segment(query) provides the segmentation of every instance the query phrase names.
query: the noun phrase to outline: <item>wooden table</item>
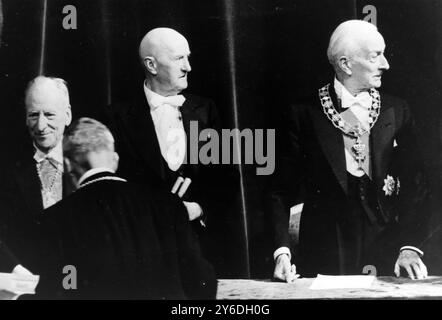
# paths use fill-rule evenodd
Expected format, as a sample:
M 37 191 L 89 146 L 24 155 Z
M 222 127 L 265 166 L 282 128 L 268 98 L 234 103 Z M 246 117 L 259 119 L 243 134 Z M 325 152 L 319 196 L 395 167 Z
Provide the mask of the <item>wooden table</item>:
M 290 284 L 265 280 L 219 279 L 218 286 L 217 299 L 325 299 L 406 299 L 410 298 L 419 299 L 442 299 L 442 276 L 431 276 L 423 280 L 412 280 L 407 278 L 381 277 L 376 278 L 372 285 L 369 289 L 345 289 L 313 290 L 309 289 L 314 279 L 310 278 L 297 279 L 294 283 Z

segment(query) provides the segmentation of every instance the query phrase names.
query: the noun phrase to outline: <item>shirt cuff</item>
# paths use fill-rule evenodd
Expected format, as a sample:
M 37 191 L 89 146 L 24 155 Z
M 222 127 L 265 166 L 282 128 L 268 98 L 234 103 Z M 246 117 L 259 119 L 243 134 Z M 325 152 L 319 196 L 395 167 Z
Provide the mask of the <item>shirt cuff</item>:
M 290 260 L 291 260 L 291 256 L 290 249 L 287 247 L 281 247 L 276 250 L 275 250 L 273 255 L 274 259 L 275 262 L 277 258 L 277 257 L 282 254 L 287 254 L 289 259 Z
M 415 247 L 411 246 L 404 246 L 400 248 L 400 252 L 404 250 L 410 250 L 414 251 L 419 254 L 420 257 L 423 257 L 424 253 L 423 251 Z

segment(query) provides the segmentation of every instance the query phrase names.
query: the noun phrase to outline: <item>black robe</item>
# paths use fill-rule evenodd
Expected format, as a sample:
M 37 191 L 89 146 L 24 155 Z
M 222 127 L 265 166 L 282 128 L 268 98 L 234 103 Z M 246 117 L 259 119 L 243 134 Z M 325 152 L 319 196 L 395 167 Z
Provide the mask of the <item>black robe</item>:
M 182 203 L 168 193 L 159 192 L 123 181 L 111 173 L 100 173 L 90 177 L 82 183 L 83 187 L 44 212 L 45 219 L 42 223 L 42 236 L 45 240 L 46 250 L 42 254 L 42 263 L 39 269 L 41 276 L 41 283 L 37 289 L 37 297 L 80 299 L 210 299 L 216 296 L 216 280 L 212 266 L 201 256 L 198 244 L 190 231 L 186 211 Z M 63 268 L 70 265 L 75 267 L 77 272 L 77 290 L 66 290 L 63 286 L 63 279 L 68 275 L 63 273 Z

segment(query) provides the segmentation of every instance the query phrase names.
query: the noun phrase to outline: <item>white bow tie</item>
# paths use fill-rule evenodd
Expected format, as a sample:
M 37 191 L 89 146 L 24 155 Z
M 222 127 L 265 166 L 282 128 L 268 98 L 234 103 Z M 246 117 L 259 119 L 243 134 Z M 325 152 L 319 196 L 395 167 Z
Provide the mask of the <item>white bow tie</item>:
M 152 98 L 151 102 L 153 110 L 163 105 L 169 105 L 175 107 L 181 107 L 184 103 L 186 99 L 183 95 L 177 95 L 164 97 L 162 96 L 156 95 L 156 96 Z
M 372 98 L 368 92 L 361 92 L 363 93 L 359 93 L 356 97 L 351 95 L 345 95 L 342 100 L 342 108 L 345 109 L 350 107 L 354 105 L 358 105 L 368 109 L 370 108 L 372 102 Z

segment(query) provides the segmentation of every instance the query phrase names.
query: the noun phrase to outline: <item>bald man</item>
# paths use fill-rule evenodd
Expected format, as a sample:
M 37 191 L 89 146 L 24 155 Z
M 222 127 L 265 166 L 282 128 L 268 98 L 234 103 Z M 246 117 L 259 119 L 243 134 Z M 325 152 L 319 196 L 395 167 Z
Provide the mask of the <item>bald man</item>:
M 421 279 L 427 277 L 427 269 L 422 260 L 423 253 L 419 248 L 425 228 L 420 228 L 426 221 L 424 213 L 426 190 L 414 123 L 406 102 L 378 91 L 384 73 L 390 66 L 385 56 L 385 41 L 374 25 L 364 21 L 350 20 L 339 25 L 331 36 L 327 54 L 336 74 L 332 82 L 315 91 L 309 99 L 292 104 L 284 117 L 287 121 L 280 149 L 276 151 L 280 157 L 269 198 L 270 209 L 273 217 L 275 237 L 275 278 L 290 282 L 296 278 L 297 271 L 303 276 L 313 277 L 319 274 L 354 274 L 371 273 L 379 275 L 401 274 L 414 278 Z M 299 232 L 299 250 L 292 256 L 288 231 L 290 208 L 299 197 L 300 185 L 305 189 L 304 203 Z
M 0 196 L 0 231 L 1 239 L 7 243 L 9 248 L 22 263 L 32 271 L 34 263 L 39 261 L 37 246 L 39 221 L 44 209 L 50 207 L 74 189 L 68 175 L 64 172 L 62 148 L 61 144 L 65 127 L 69 125 L 72 117 L 68 91 L 66 83 L 63 79 L 40 76 L 30 81 L 25 93 L 25 103 L 26 125 L 31 138 L 28 145 L 22 146 L 22 155 L 15 159 L 11 154 L 8 168 L 2 168 L 2 180 Z
M 201 146 L 197 141 L 191 141 L 191 125 L 198 134 L 205 128 L 219 129 L 216 107 L 212 101 L 195 95 L 180 93 L 188 87 L 188 76 L 192 69 L 189 60 L 191 53 L 187 39 L 175 30 L 168 28 L 157 28 L 148 32 L 143 38 L 139 46 L 139 58 L 145 74 L 144 82 L 140 84 L 138 94 L 131 102 L 113 105 L 108 108 L 102 121 L 108 125 L 116 139 L 116 148 L 120 156 L 119 174 L 131 181 L 146 184 L 172 192 L 181 198 L 187 210 L 189 219 L 204 238 L 211 229 L 219 233 L 219 223 L 209 221 L 215 218 L 214 212 L 220 212 L 225 220 L 227 212 L 234 212 L 226 206 L 233 205 L 235 184 L 229 186 L 229 181 L 236 181 L 236 173 L 225 169 L 220 165 L 201 165 L 198 158 L 193 164 L 186 156 L 190 154 L 191 144 Z M 206 251 L 214 254 L 221 263 L 225 261 L 219 247 L 222 242 L 216 240 L 218 247 Z M 202 240 L 203 246 L 209 240 Z M 207 224 L 207 230 L 202 226 Z

